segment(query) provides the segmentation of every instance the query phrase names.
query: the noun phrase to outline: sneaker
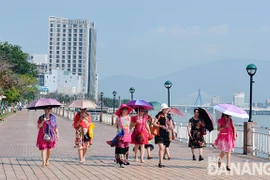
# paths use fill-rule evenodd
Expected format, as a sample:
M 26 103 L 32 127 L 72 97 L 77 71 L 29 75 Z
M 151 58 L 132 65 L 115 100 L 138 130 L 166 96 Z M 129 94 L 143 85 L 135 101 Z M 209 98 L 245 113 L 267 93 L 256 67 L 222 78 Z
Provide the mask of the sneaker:
M 122 164 L 121 163 L 120 168 L 124 168 L 124 164 Z

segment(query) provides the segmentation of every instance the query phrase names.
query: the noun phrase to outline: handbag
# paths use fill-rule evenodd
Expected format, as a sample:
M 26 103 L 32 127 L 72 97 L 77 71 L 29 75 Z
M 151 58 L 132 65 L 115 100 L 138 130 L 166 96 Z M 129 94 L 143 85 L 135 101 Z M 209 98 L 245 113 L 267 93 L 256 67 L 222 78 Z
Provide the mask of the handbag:
M 46 142 L 51 142 L 51 138 L 49 134 L 50 133 L 45 133 L 44 127 L 43 126 L 43 131 L 44 135 L 43 136 L 43 140 Z
M 89 142 L 91 138 L 90 137 L 88 131 L 83 137 L 83 141 L 85 142 Z
M 154 137 L 151 133 L 148 137 L 148 140 L 152 140 Z
M 201 129 L 201 133 L 202 135 L 206 135 L 206 131 L 205 127 L 202 127 Z

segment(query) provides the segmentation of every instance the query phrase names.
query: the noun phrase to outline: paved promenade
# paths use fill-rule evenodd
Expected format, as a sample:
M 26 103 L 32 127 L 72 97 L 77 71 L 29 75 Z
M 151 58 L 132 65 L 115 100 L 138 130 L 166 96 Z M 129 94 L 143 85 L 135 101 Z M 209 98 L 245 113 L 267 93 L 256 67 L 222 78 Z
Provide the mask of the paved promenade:
M 95 136 L 93 142 L 93 146 L 88 150 L 86 163 L 82 165 L 78 163 L 77 150 L 73 146 L 74 137 L 75 133 L 71 125 L 72 121 L 57 116 L 59 127 L 60 138 L 55 149 L 53 151 L 50 166 L 43 168 L 41 166 L 41 160 L 40 151 L 35 147 L 37 132 L 36 122 L 38 117 L 44 112 L 40 111 L 24 111 L 16 113 L 6 118 L 5 122 L 0 124 L 0 180 L 9 179 L 18 179 L 22 180 L 29 179 L 33 180 L 36 179 L 69 179 L 73 180 L 78 179 L 144 179 L 214 179 L 245 179 L 249 178 L 256 179 L 270 179 L 269 175 L 260 175 L 252 176 L 247 173 L 240 176 L 235 172 L 226 175 L 226 171 L 219 170 L 217 175 L 211 175 L 215 170 L 214 166 L 208 169 L 208 157 L 218 157 L 219 151 L 209 148 L 204 148 L 204 156 L 205 160 L 200 162 L 191 160 L 191 153 L 186 144 L 182 144 L 176 141 L 172 143 L 170 148 L 172 160 L 164 160 L 165 168 L 158 168 L 157 147 L 151 152 L 155 159 L 147 160 L 143 163 L 130 161 L 131 165 L 121 168 L 113 162 L 114 156 L 114 148 L 109 147 L 105 141 L 111 139 L 114 135 L 116 131 L 114 127 L 96 122 Z M 261 163 L 269 163 L 269 160 L 238 154 L 233 154 L 232 158 L 232 162 L 236 164 L 240 163 L 240 167 L 244 167 L 247 159 L 250 166 L 252 162 Z M 132 144 L 130 148 L 131 159 L 133 159 Z M 270 165 L 265 168 L 270 175 Z

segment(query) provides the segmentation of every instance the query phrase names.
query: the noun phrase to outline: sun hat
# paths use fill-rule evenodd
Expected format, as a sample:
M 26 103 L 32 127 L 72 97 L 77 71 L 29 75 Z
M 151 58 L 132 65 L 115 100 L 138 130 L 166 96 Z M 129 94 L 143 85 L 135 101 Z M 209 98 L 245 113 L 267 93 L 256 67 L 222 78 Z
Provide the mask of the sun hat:
M 161 105 L 160 112 L 165 109 L 169 109 L 168 105 L 166 103 L 162 103 Z
M 117 116 L 121 116 L 122 112 L 123 107 L 124 108 L 127 108 L 128 110 L 128 115 L 133 109 L 125 104 L 123 104 L 119 107 L 118 111 L 117 109 L 115 113 Z

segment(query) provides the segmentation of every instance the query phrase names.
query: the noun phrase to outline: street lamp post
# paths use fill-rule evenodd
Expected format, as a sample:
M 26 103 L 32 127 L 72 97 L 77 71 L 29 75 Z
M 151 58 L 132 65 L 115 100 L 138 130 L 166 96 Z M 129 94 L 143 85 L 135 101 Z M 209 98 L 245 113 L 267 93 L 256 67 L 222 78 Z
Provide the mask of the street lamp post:
M 133 87 L 132 86 L 129 90 L 129 91 L 131 94 L 131 100 L 133 100 L 133 93 L 135 92 L 135 88 Z
M 249 118 L 248 122 L 252 122 L 252 86 L 255 81 L 253 81 L 253 76 L 256 74 L 257 68 L 254 64 L 249 64 L 246 68 L 248 75 L 249 73 L 250 79 L 250 102 L 249 106 L 250 104 L 249 109 Z
M 168 91 L 168 107 L 170 107 L 170 89 L 172 86 L 172 85 L 171 81 L 166 81 L 164 85 L 167 89 Z
M 101 109 L 100 118 L 100 122 L 102 122 L 103 108 L 103 97 L 104 93 L 102 92 L 100 93 L 101 103 Z
M 252 127 L 255 126 L 257 126 L 257 123 L 252 121 L 252 86 L 254 82 L 253 80 L 253 76 L 256 74 L 257 68 L 254 64 L 249 64 L 246 68 L 246 70 L 250 77 L 250 95 L 249 118 L 248 122 L 244 122 L 244 138 L 243 153 L 245 154 L 252 153 L 253 151 L 253 143 L 255 143 L 256 139 L 253 139 L 252 131 Z
M 113 102 L 113 108 L 112 121 L 112 126 L 114 124 L 114 120 L 115 108 L 115 97 L 117 93 L 118 92 L 114 91 L 112 93 L 114 97 Z

